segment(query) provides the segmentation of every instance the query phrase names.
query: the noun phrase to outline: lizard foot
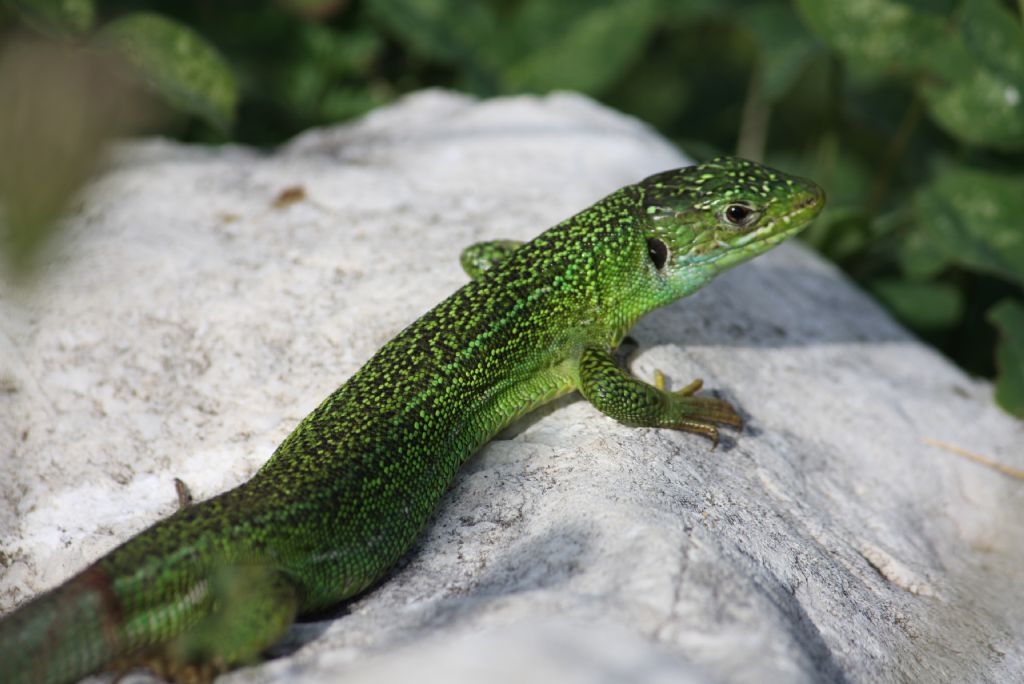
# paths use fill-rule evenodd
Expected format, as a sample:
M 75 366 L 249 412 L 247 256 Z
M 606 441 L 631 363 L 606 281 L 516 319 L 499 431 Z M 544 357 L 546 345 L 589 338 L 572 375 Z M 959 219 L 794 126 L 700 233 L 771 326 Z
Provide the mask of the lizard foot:
M 712 440 L 712 449 L 718 446 L 719 438 L 718 424 L 739 428 L 743 422 L 741 417 L 730 403 L 716 398 L 692 396 L 703 387 L 703 380 L 695 379 L 681 389 L 674 391 L 668 391 L 666 377 L 660 370 L 655 370 L 655 387 L 666 393 L 670 400 L 670 418 L 663 427 L 701 434 Z

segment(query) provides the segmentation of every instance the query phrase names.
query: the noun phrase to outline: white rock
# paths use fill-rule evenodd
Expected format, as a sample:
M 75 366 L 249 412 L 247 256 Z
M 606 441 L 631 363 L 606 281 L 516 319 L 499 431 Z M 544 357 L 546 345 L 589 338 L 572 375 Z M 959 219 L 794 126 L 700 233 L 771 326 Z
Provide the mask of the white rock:
M 348 605 L 346 614 L 295 626 L 277 650 L 288 655 L 226 676 L 224 682 L 346 681 L 511 682 L 1018 681 L 1024 678 L 1024 484 L 923 443 L 937 438 L 1022 468 L 1024 427 L 993 406 L 991 385 L 971 379 L 902 330 L 831 267 L 799 246 L 788 245 L 728 274 L 696 296 L 649 316 L 634 331 L 644 350 L 632 367 L 644 378 L 660 367 L 679 385 L 696 376 L 742 408 L 749 424 L 715 451 L 695 435 L 620 426 L 580 400 L 566 400 L 513 426 L 470 462 L 416 548 L 383 585 Z M 390 337 L 466 280 L 457 265 L 461 246 L 487 238 L 528 238 L 615 188 L 686 160 L 649 128 L 576 95 L 477 101 L 434 90 L 416 94 L 351 125 L 311 131 L 269 156 L 241 148 L 207 149 L 154 140 L 124 146 L 74 217 L 40 287 L 29 295 L 4 290 L 0 310 L 0 604 L 4 611 L 55 584 L 176 506 L 172 477 L 181 477 L 203 499 L 248 478 L 299 420 Z

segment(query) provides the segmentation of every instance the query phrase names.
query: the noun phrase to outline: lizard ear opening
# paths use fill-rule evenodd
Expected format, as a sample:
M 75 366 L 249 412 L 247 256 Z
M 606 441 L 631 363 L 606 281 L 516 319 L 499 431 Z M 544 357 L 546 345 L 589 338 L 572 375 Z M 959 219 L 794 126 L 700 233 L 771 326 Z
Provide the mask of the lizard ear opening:
M 664 266 L 667 260 L 668 254 L 668 249 L 666 244 L 658 238 L 647 238 L 648 253 L 651 259 L 653 264 L 657 270 L 661 270 Z

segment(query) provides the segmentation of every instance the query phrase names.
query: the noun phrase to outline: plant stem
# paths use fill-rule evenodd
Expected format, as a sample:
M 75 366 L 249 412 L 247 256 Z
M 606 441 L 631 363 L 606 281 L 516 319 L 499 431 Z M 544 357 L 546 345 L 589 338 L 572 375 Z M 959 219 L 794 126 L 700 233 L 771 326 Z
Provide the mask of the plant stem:
M 766 102 L 762 94 L 762 87 L 761 68 L 759 64 L 755 64 L 752 70 L 744 102 L 736 150 L 737 156 L 760 162 L 764 157 L 766 141 L 771 114 L 771 105 Z
M 865 204 L 865 209 L 869 216 L 875 216 L 879 211 L 887 193 L 890 182 L 897 165 L 906 150 L 913 132 L 921 116 L 923 109 L 922 100 L 915 94 L 903 115 L 882 162 L 870 194 Z

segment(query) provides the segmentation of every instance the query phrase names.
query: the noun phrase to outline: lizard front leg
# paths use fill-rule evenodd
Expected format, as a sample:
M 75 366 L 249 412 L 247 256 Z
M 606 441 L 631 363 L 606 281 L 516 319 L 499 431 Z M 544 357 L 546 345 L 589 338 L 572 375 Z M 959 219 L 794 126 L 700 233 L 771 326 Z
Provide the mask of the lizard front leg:
M 672 392 L 664 390 L 664 376 L 659 372 L 656 377 L 656 385 L 651 385 L 634 377 L 616 363 L 612 351 L 588 346 L 582 353 L 579 361 L 580 391 L 594 406 L 607 415 L 627 425 L 641 427 L 661 427 L 693 432 L 704 435 L 717 445 L 719 434 L 716 424 L 740 427 L 743 421 L 730 404 L 720 399 L 692 396 L 703 384 L 697 379 L 679 391 Z
M 510 240 L 496 240 L 476 243 L 466 248 L 460 255 L 460 263 L 463 269 L 472 279 L 477 280 L 483 273 L 502 261 L 522 245 L 522 241 Z

